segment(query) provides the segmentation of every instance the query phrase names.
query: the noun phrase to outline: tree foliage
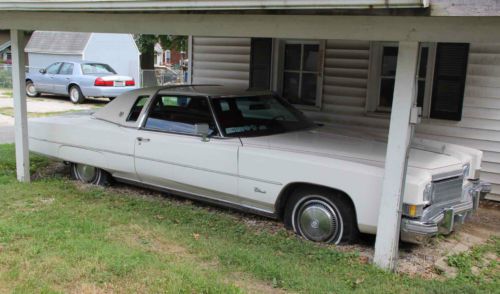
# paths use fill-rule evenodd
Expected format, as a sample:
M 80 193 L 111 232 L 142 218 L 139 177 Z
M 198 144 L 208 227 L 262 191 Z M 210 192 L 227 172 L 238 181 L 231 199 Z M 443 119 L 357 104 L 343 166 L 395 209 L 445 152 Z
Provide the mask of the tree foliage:
M 187 46 L 188 40 L 187 36 L 158 35 L 146 34 L 140 34 L 135 36 L 135 40 L 139 50 L 141 53 L 141 69 L 154 69 L 154 47 L 158 42 L 164 50 L 187 51 Z

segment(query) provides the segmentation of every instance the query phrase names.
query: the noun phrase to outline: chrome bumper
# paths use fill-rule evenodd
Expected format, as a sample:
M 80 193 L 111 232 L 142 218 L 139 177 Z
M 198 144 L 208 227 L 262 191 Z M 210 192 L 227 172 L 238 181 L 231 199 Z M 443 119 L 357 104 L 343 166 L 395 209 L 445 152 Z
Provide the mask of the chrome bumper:
M 424 210 L 422 217 L 415 219 L 402 217 L 400 236 L 402 241 L 418 244 L 425 243 L 431 237 L 440 233 L 445 235 L 450 233 L 465 221 L 467 217 L 473 213 L 479 206 L 479 202 L 485 195 L 491 191 L 491 184 L 478 180 L 468 182 L 463 190 L 461 200 L 448 203 L 440 203 L 431 205 Z

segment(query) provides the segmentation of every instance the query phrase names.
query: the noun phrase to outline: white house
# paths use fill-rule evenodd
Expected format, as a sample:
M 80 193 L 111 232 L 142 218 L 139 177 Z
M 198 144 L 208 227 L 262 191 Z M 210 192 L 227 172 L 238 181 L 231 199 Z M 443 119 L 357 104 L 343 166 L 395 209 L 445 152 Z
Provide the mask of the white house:
M 119 74 L 131 76 L 137 81 L 140 81 L 140 53 L 131 34 L 118 34 L 74 32 L 44 31 L 35 31 L 31 37 L 24 51 L 28 54 L 29 66 L 35 68 L 43 68 L 57 61 L 79 61 L 84 60 L 107 63 Z

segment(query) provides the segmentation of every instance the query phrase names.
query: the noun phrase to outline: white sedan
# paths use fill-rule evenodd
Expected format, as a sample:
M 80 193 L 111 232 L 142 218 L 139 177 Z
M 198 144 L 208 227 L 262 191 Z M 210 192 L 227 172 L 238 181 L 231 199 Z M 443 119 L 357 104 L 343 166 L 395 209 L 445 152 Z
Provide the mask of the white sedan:
M 282 99 L 268 92 L 230 90 L 220 86 L 172 86 L 141 89 L 125 93 L 95 113 L 83 113 L 30 120 L 29 126 L 31 151 L 71 163 L 72 176 L 86 183 L 105 184 L 112 178 L 118 181 L 170 192 L 187 197 L 236 208 L 283 220 L 287 226 L 306 239 L 337 244 L 354 241 L 359 232 L 376 234 L 384 171 L 386 143 L 353 133 L 343 134 L 332 128 L 316 125 Z M 400 237 L 405 241 L 418 243 L 438 233 L 449 233 L 477 207 L 480 196 L 489 191 L 489 185 L 479 180 L 482 152 L 469 148 L 425 140 L 417 140 L 410 152 L 405 188 Z

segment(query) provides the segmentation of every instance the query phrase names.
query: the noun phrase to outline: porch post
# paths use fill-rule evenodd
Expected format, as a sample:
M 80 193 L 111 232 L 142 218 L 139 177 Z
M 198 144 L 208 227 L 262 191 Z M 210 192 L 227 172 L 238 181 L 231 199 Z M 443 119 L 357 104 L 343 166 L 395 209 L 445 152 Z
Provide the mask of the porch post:
M 15 144 L 16 158 L 17 180 L 23 182 L 30 182 L 29 161 L 28 136 L 27 119 L 27 107 L 25 91 L 25 52 L 24 54 L 25 38 L 24 31 L 12 29 L 10 33 L 11 40 L 12 62 L 12 78 L 14 105 L 15 131 Z
M 394 270 L 398 256 L 398 250 L 402 204 L 409 146 L 413 132 L 413 128 L 410 122 L 411 110 L 415 102 L 416 90 L 416 77 L 419 43 L 415 42 L 401 41 L 399 45 L 393 102 L 390 120 L 390 125 L 383 183 L 382 196 L 380 205 L 374 259 L 375 264 L 384 269 Z

